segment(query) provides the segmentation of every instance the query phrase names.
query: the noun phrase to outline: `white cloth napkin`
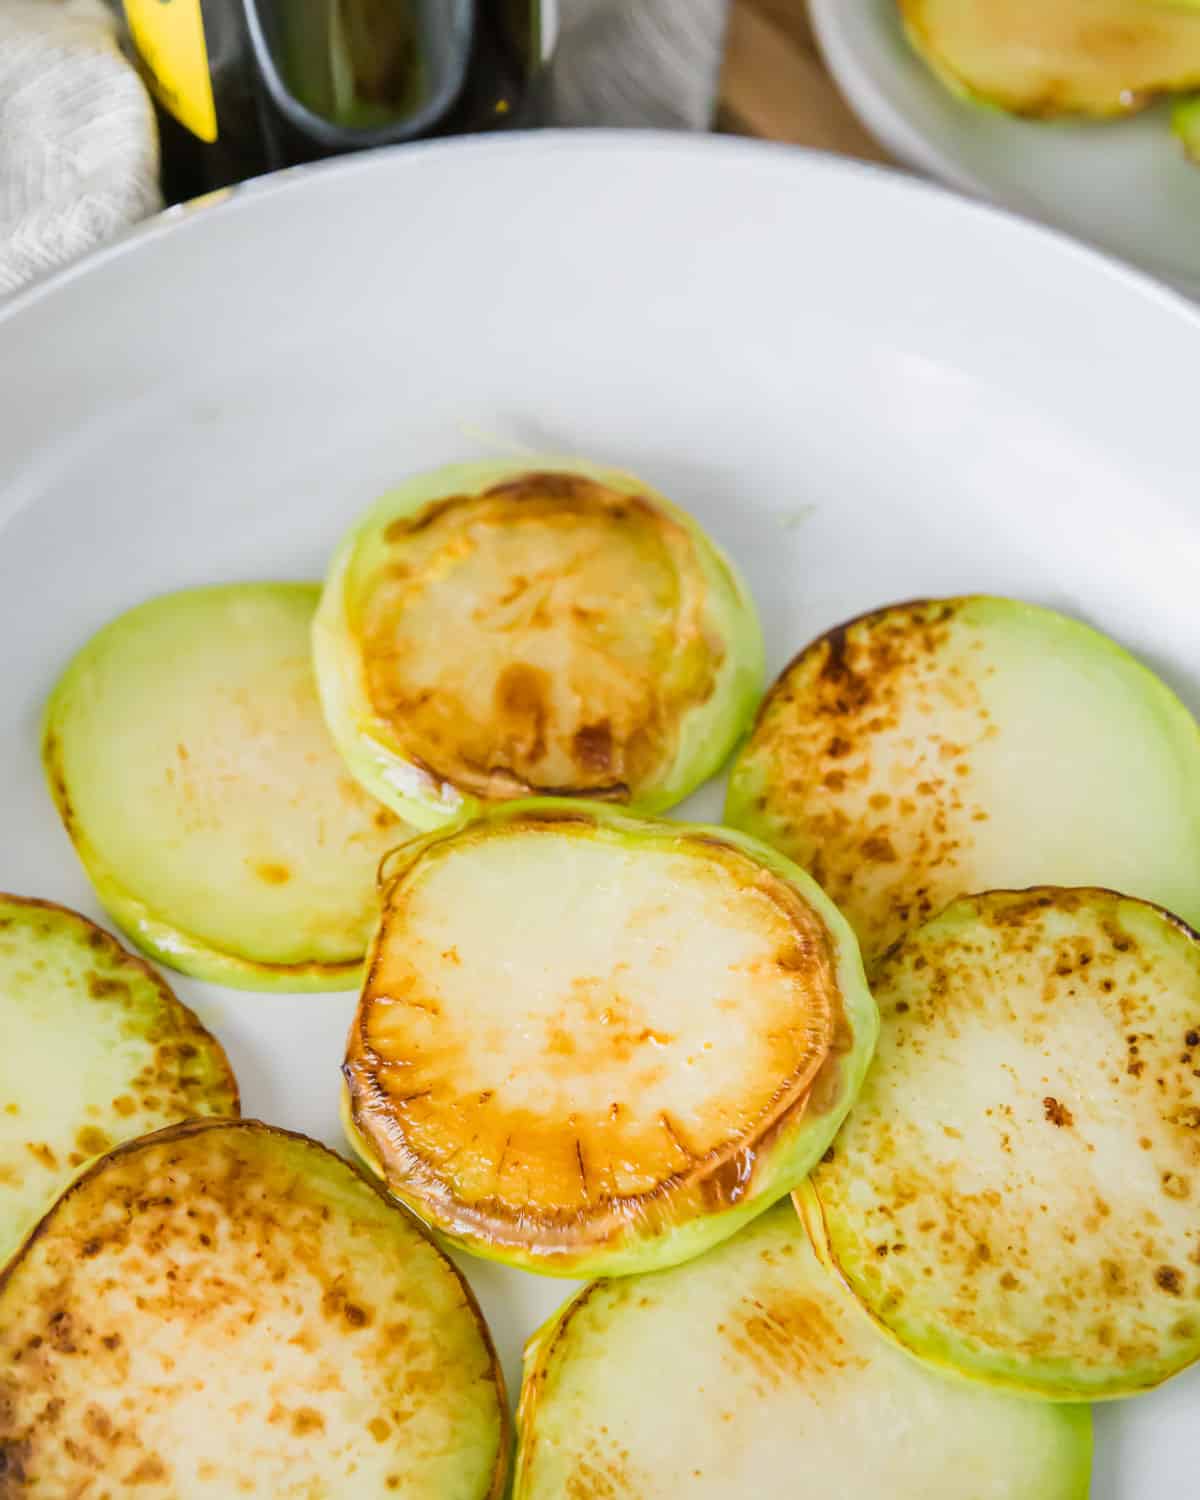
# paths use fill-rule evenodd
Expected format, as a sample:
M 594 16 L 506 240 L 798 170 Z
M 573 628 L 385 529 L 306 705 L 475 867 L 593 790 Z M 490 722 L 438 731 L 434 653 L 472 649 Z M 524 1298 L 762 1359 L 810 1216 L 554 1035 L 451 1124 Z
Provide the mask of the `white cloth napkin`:
M 0 296 L 14 291 L 102 243 L 161 206 L 158 178 L 158 142 L 152 107 L 139 76 L 119 51 L 113 17 L 99 0 L 0 0 Z

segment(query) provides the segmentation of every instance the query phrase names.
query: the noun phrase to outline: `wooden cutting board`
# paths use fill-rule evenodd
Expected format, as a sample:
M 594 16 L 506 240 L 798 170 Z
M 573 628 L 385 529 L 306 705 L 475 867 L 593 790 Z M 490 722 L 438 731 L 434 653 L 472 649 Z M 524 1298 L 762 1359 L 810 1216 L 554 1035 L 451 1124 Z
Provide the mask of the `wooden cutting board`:
M 730 16 L 720 96 L 718 127 L 728 132 L 805 145 L 880 163 L 891 159 L 871 138 L 842 99 L 821 58 L 808 19 L 806 0 L 734 0 Z

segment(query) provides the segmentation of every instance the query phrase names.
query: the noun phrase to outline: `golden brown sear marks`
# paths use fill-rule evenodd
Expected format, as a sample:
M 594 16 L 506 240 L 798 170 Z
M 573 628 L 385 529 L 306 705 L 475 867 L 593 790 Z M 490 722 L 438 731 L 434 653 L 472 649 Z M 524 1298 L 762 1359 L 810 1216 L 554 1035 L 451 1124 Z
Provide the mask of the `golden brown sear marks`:
M 0 1196 L 0 1252 L 7 1249 L 7 1238 L 43 1209 L 75 1169 L 121 1140 L 189 1116 L 238 1113 L 238 1089 L 223 1049 L 150 966 L 129 952 L 109 934 L 74 911 L 40 900 L 0 894 L 0 1001 L 9 1038 L 55 1023 L 70 1031 L 81 1057 L 92 1046 L 86 1077 L 76 1080 L 74 1112 L 64 1115 L 58 1104 L 37 1096 L 39 1071 L 54 1066 L 52 1058 L 31 1058 L 28 1077 L 14 1077 L 14 1085 L 28 1090 L 25 1099 L 0 1099 L 0 1187 L 13 1190 Z M 115 1081 L 112 1095 L 97 1093 L 95 1079 L 109 1076 Z
M 1200 1319 L 1179 1317 L 1179 1304 L 1200 1301 L 1200 1223 L 1189 1203 L 1200 1157 L 1200 1070 L 1188 1042 L 1200 1004 L 1200 956 L 1194 934 L 1160 909 L 1104 891 L 1042 889 L 965 898 L 885 955 L 874 981 L 884 1027 L 875 1066 L 834 1150 L 814 1175 L 836 1257 L 874 1314 L 915 1348 L 946 1350 L 951 1361 L 1013 1380 L 1033 1379 L 1064 1393 L 1154 1384 L 1199 1354 Z
M 480 823 L 419 855 L 385 890 L 382 924 L 348 1046 L 345 1070 L 354 1122 L 384 1170 L 390 1188 L 447 1228 L 517 1247 L 533 1240 L 550 1255 L 617 1240 L 633 1224 L 671 1223 L 688 1205 L 707 1213 L 742 1202 L 779 1131 L 834 1106 L 852 1037 L 839 988 L 836 949 L 818 914 L 788 885 L 728 843 L 671 832 L 629 866 L 588 864 L 600 836 L 591 818 L 567 813 L 561 818 L 506 818 L 500 828 Z M 485 856 L 489 840 L 510 850 L 526 838 L 515 857 L 523 870 L 543 858 L 548 888 L 576 879 L 585 892 L 606 881 L 628 899 L 634 879 L 645 882 L 647 906 L 631 901 L 589 951 L 553 929 L 553 920 L 523 906 L 497 916 L 499 874 L 464 887 L 453 884 L 453 862 Z M 664 890 L 685 902 L 694 919 L 682 926 Z M 451 889 L 464 910 L 442 922 Z
M 569 792 L 622 801 L 665 770 L 675 754 L 681 721 L 690 709 L 705 702 L 713 691 L 724 648 L 704 630 L 705 582 L 693 542 L 683 527 L 646 499 L 622 494 L 580 474 L 534 472 L 479 493 L 447 497 L 387 527 L 388 559 L 362 589 L 357 621 L 371 702 L 396 746 L 432 776 L 476 796 L 496 801 L 537 792 Z
M 774 1279 L 756 1294 L 748 1293 L 732 1317 L 717 1329 L 727 1338 L 733 1357 L 753 1367 L 756 1386 L 763 1397 L 791 1383 L 817 1381 L 846 1366 L 850 1359 L 847 1344 L 825 1308 L 811 1296 L 779 1286 Z
M 630 1466 L 630 1453 L 615 1434 L 595 1435 L 577 1456 L 565 1482 L 565 1500 L 635 1500 L 641 1489 Z
M 469 1293 L 435 1249 L 349 1168 L 314 1143 L 246 1121 L 187 1123 L 125 1145 L 84 1174 L 40 1225 L 28 1246 L 0 1275 L 0 1498 L 88 1496 L 99 1473 L 116 1489 L 168 1499 L 182 1492 L 207 1495 L 268 1494 L 304 1500 L 359 1475 L 362 1494 L 381 1492 L 364 1461 L 364 1434 L 384 1466 L 427 1462 L 430 1449 L 453 1446 L 453 1425 L 440 1415 L 447 1406 L 492 1413 L 498 1439 L 503 1429 L 494 1356 Z M 489 1495 L 486 1458 L 475 1496 Z
M 973 786 L 972 759 L 976 747 L 997 733 L 973 675 L 973 665 L 954 638 L 958 600 L 900 605 L 866 615 L 819 638 L 786 669 L 763 705 L 745 757 L 761 788 L 753 818 L 775 844 L 812 874 L 853 923 L 868 960 L 960 893 L 977 826 L 988 816 Z

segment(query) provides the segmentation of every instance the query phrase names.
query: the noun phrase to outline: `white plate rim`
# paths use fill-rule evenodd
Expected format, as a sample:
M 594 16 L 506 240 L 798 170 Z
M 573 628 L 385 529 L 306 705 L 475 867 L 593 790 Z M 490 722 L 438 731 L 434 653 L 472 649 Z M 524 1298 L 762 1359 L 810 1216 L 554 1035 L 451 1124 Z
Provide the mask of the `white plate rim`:
M 938 212 L 992 222 L 1008 231 L 1016 230 L 1031 246 L 1040 241 L 1043 252 L 1078 259 L 1134 295 L 1161 303 L 1200 329 L 1200 305 L 1168 282 L 1115 253 L 1022 210 L 1019 205 L 992 198 L 984 187 L 974 191 L 965 175 L 962 187 L 908 174 L 897 168 L 795 144 L 707 132 L 619 128 L 559 128 L 526 129 L 381 146 L 352 155 L 289 167 L 182 202 L 125 229 L 78 260 L 57 269 L 0 302 L 0 327 L 95 270 L 171 235 L 181 234 L 201 217 L 232 216 L 260 202 L 304 190 L 308 181 L 328 175 L 369 175 L 403 156 L 505 155 L 513 150 L 586 151 L 619 155 L 635 146 L 640 153 L 695 153 L 804 162 L 803 171 L 872 181 L 938 206 Z M 839 7 L 845 0 L 809 0 L 815 18 L 817 6 Z

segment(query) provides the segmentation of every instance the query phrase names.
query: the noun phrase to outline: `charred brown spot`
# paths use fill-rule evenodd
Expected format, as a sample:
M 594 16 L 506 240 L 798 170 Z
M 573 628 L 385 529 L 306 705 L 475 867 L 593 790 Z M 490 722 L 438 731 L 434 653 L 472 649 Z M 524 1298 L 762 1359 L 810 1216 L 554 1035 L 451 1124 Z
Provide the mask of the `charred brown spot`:
M 1176 1267 L 1163 1265 L 1157 1268 L 1154 1277 L 1156 1286 L 1161 1290 L 1173 1296 L 1181 1296 L 1183 1289 L 1183 1275 Z
M 31 1156 L 41 1165 L 51 1171 L 57 1171 L 59 1166 L 58 1160 L 53 1150 L 46 1142 L 26 1142 L 26 1148 Z
M 76 1134 L 76 1142 L 81 1152 L 88 1156 L 99 1155 L 110 1149 L 112 1142 L 111 1137 L 104 1131 L 94 1126 L 86 1126 L 79 1129 Z
M 608 773 L 613 769 L 613 739 L 611 727 L 606 721 L 582 726 L 574 736 L 575 755 L 580 764 L 590 771 Z
M 1043 1101 L 1043 1109 L 1046 1120 L 1057 1127 L 1064 1128 L 1074 1124 L 1074 1116 L 1068 1107 L 1052 1096 L 1047 1096 Z
M 163 1460 L 158 1455 L 147 1455 L 125 1477 L 125 1484 L 136 1485 L 162 1482 L 169 1478 L 169 1472 Z
M 92 972 L 87 975 L 86 982 L 88 993 L 92 998 L 101 999 L 114 998 L 118 996 L 128 997 L 130 993 L 129 985 L 125 981 Z
M 453 495 L 425 505 L 411 515 L 400 517 L 390 523 L 385 530 L 384 537 L 389 544 L 400 543 L 413 534 L 428 529 L 444 516 L 465 503 L 467 496 Z
M 514 738 L 518 741 L 520 757 L 535 765 L 545 754 L 547 727 L 551 716 L 549 676 L 543 669 L 517 662 L 504 669 L 497 681 L 495 692 L 495 705 L 499 720 L 499 732 L 506 740 Z
M 298 1437 L 306 1436 L 313 1433 L 324 1432 L 325 1428 L 325 1420 L 321 1413 L 314 1408 L 306 1406 L 295 1409 L 292 1417 L 291 1428 L 294 1435 Z

